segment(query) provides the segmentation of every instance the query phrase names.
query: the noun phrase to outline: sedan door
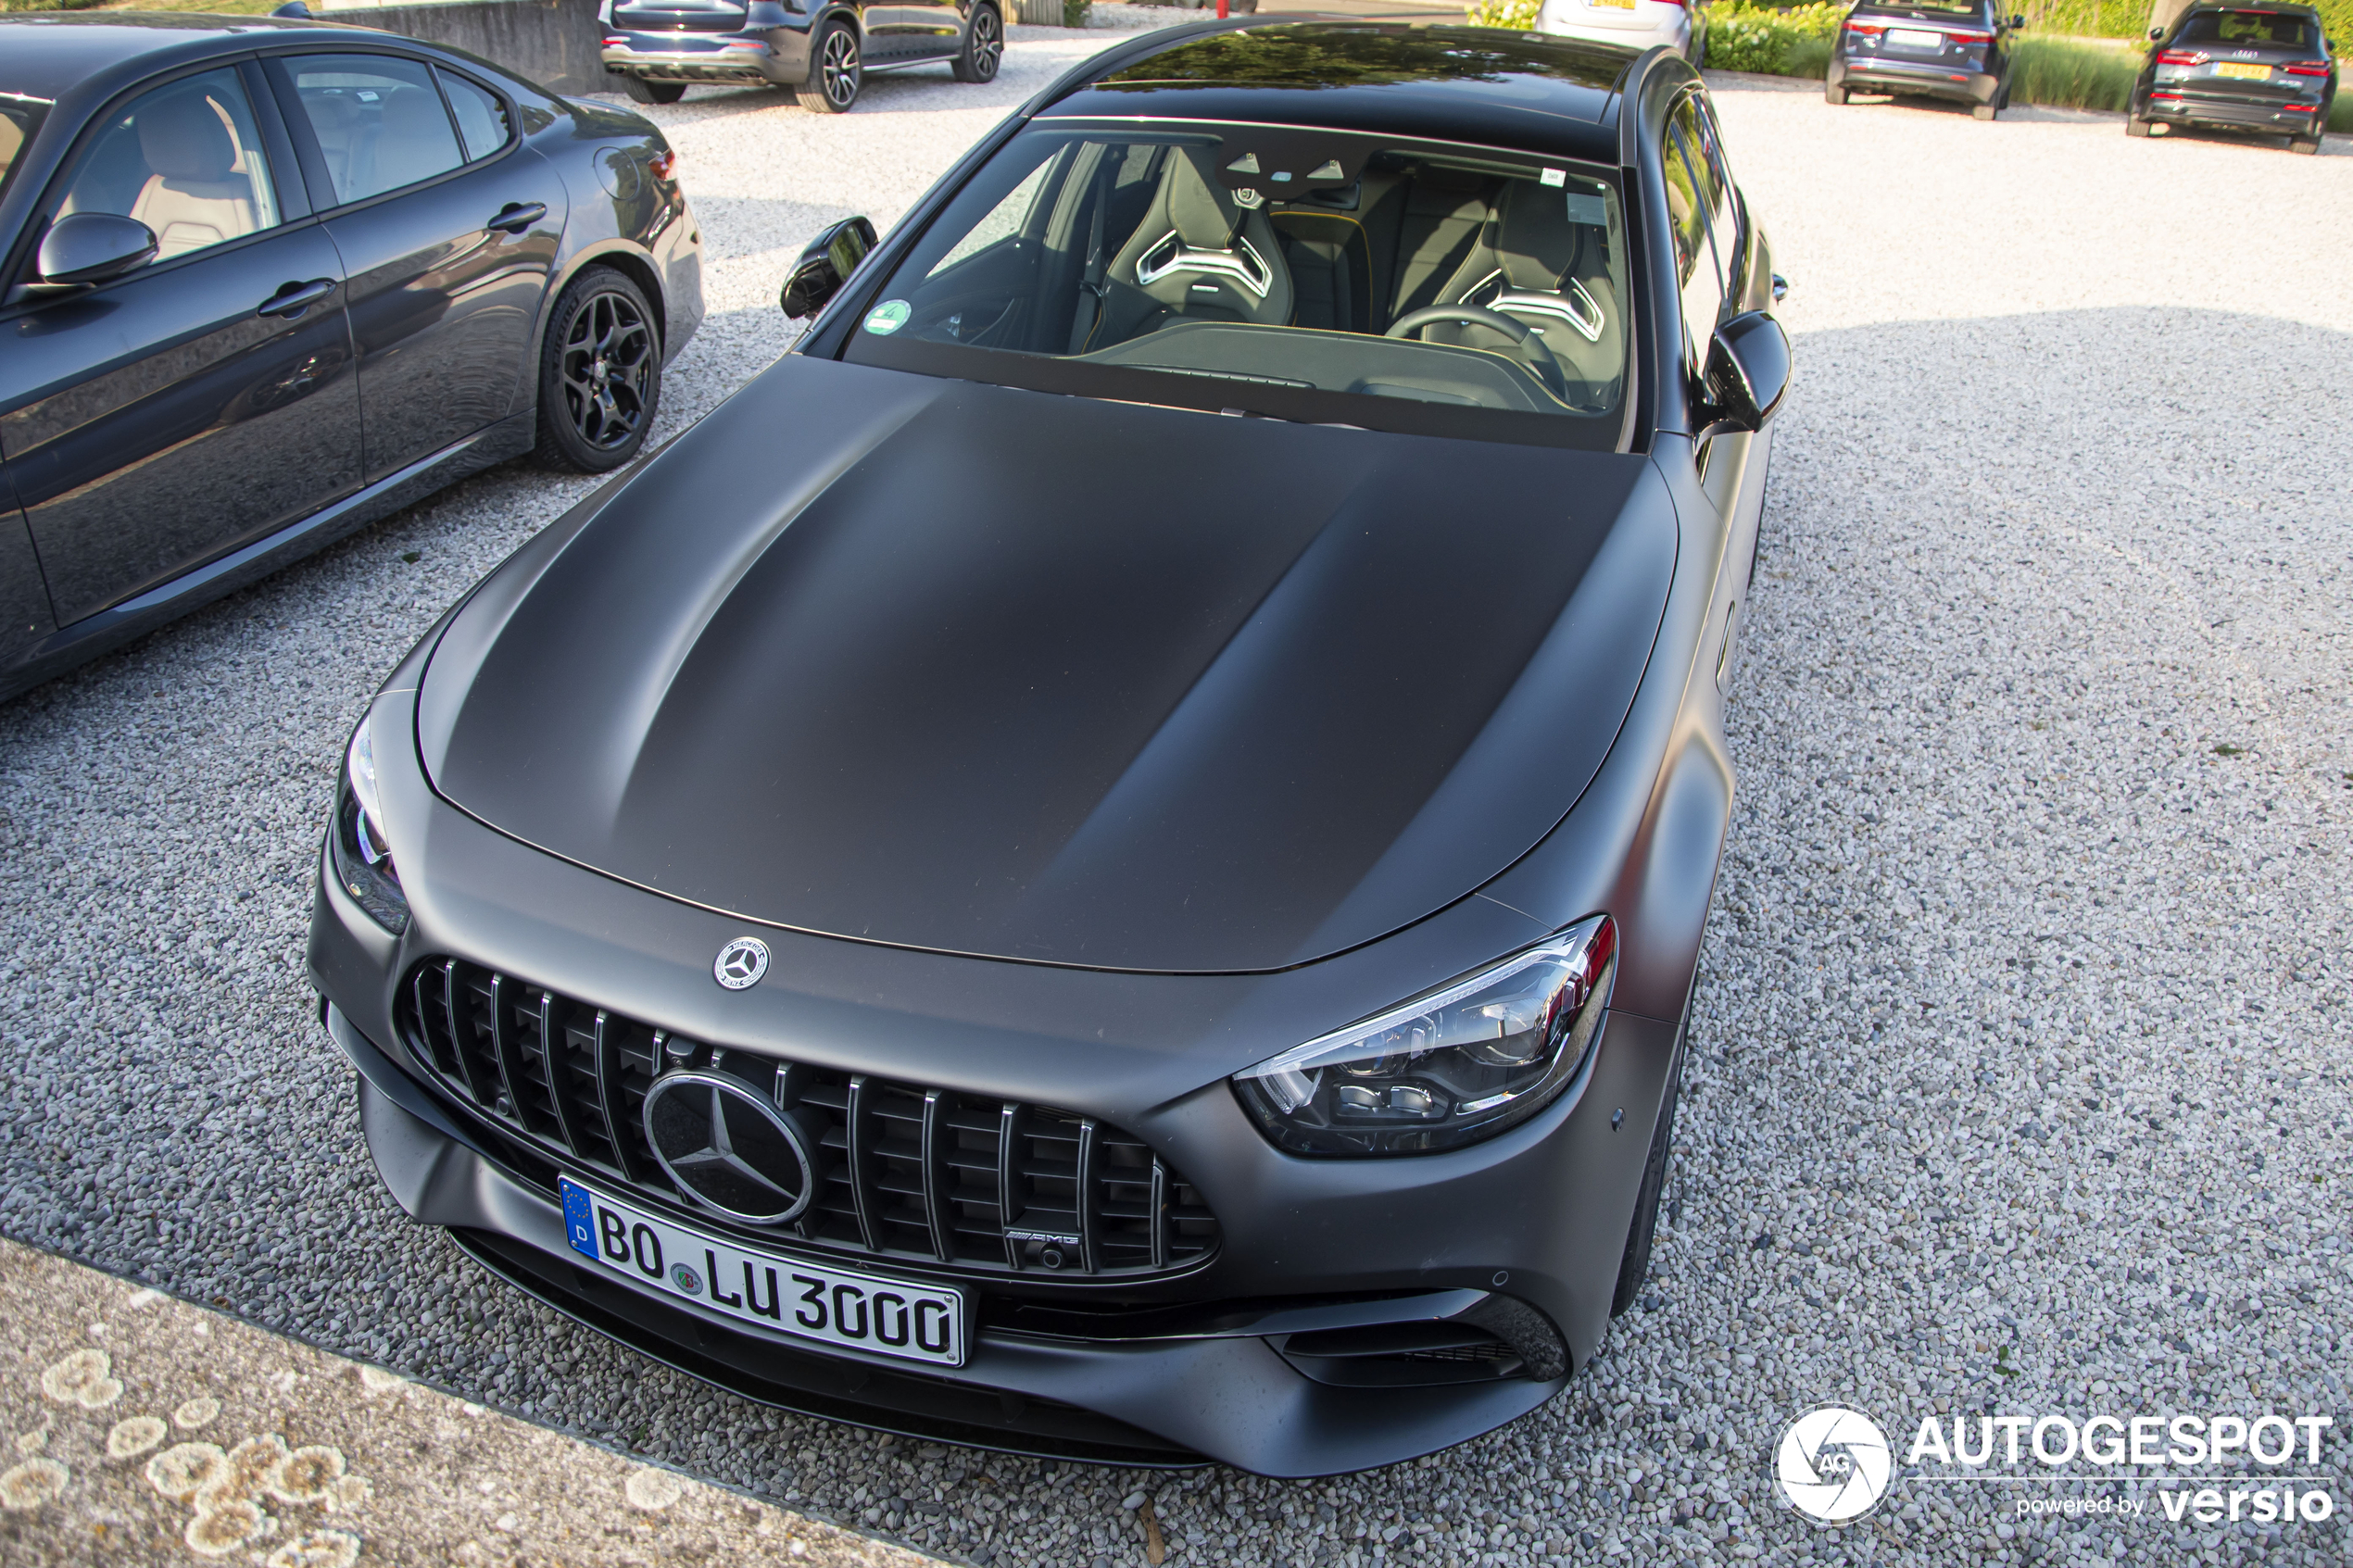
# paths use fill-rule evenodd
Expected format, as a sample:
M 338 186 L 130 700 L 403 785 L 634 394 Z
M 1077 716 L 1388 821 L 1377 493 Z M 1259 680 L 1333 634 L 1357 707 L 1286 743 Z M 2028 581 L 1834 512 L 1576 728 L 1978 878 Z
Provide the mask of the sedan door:
M 137 220 L 157 235 L 157 258 L 114 282 L 72 292 L 37 285 L 0 315 L 0 438 L 59 626 L 82 620 L 282 527 L 359 486 L 359 412 L 336 247 L 309 214 L 283 132 L 250 63 L 186 74 L 104 110 L 32 220 L 40 226 L 72 213 L 106 213 Z
M 484 431 L 515 407 L 521 377 L 530 373 L 534 333 L 567 213 L 566 189 L 554 168 L 520 140 L 513 106 L 481 81 L 415 57 L 385 52 L 276 56 L 268 62 L 296 132 L 312 191 L 346 270 L 365 433 L 365 474 L 371 484 Z

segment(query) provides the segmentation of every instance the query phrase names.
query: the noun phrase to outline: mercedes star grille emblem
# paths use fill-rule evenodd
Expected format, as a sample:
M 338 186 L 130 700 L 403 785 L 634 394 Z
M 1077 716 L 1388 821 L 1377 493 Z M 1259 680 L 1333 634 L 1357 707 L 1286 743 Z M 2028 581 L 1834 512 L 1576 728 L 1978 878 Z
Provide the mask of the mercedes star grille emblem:
M 749 937 L 739 937 L 728 943 L 720 951 L 713 964 L 714 977 L 723 987 L 731 990 L 743 990 L 756 984 L 765 974 L 771 960 L 770 949 L 761 939 Z
M 804 1132 L 749 1085 L 722 1073 L 689 1071 L 671 1073 L 657 1081 L 644 1103 L 644 1128 L 656 1158 L 682 1191 L 719 1212 L 753 1223 L 776 1224 L 797 1218 L 810 1202 L 814 1189 L 809 1148 Z

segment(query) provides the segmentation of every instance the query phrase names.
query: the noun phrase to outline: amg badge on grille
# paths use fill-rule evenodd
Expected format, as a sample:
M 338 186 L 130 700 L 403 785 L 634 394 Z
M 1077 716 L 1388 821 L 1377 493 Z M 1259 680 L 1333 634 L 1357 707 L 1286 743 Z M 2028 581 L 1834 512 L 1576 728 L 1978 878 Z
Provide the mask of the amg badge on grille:
M 807 1133 L 749 1085 L 724 1073 L 688 1071 L 668 1073 L 654 1085 L 644 1104 L 644 1126 L 654 1154 L 680 1189 L 722 1213 L 754 1223 L 775 1224 L 796 1219 L 810 1203 L 814 1187 Z
M 755 985 L 765 974 L 771 960 L 770 950 L 762 940 L 751 937 L 739 937 L 728 943 L 720 951 L 713 964 L 714 977 L 723 987 L 731 990 L 744 990 Z

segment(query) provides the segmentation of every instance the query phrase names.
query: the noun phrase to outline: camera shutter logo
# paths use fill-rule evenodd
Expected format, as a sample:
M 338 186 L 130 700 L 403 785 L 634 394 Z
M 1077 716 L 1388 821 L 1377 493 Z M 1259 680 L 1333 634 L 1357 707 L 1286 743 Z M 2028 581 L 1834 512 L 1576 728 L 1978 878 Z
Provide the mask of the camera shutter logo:
M 726 944 L 719 952 L 713 965 L 714 977 L 719 985 L 731 991 L 747 989 L 756 984 L 767 972 L 771 960 L 770 950 L 762 940 L 751 937 L 739 937 Z
M 1777 1479 L 1785 1497 L 1803 1513 L 1822 1524 L 1842 1524 L 1869 1512 L 1885 1495 L 1894 1470 L 1891 1451 L 1883 1432 L 1870 1418 L 1854 1411 L 1835 1406 L 1818 1409 L 1797 1418 L 1782 1436 L 1777 1454 Z

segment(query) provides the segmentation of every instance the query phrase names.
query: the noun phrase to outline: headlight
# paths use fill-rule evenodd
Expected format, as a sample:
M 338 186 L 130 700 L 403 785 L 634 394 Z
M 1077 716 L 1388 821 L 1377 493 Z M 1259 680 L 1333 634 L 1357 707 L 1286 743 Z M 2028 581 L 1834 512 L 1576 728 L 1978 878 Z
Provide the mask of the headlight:
M 346 752 L 345 775 L 331 838 L 333 867 L 343 888 L 380 924 L 396 934 L 405 931 L 409 917 L 408 906 L 383 828 L 384 817 L 378 790 L 370 720 L 362 718 Z
M 1314 1155 L 1403 1155 L 1450 1149 L 1493 1135 L 1536 1113 L 1573 1081 L 1585 1060 L 1608 1002 L 1614 972 L 1615 927 L 1608 916 L 1596 916 L 1509 960 L 1365 1022 L 1291 1049 L 1233 1078 L 1236 1094 L 1272 1142 L 1290 1152 Z

